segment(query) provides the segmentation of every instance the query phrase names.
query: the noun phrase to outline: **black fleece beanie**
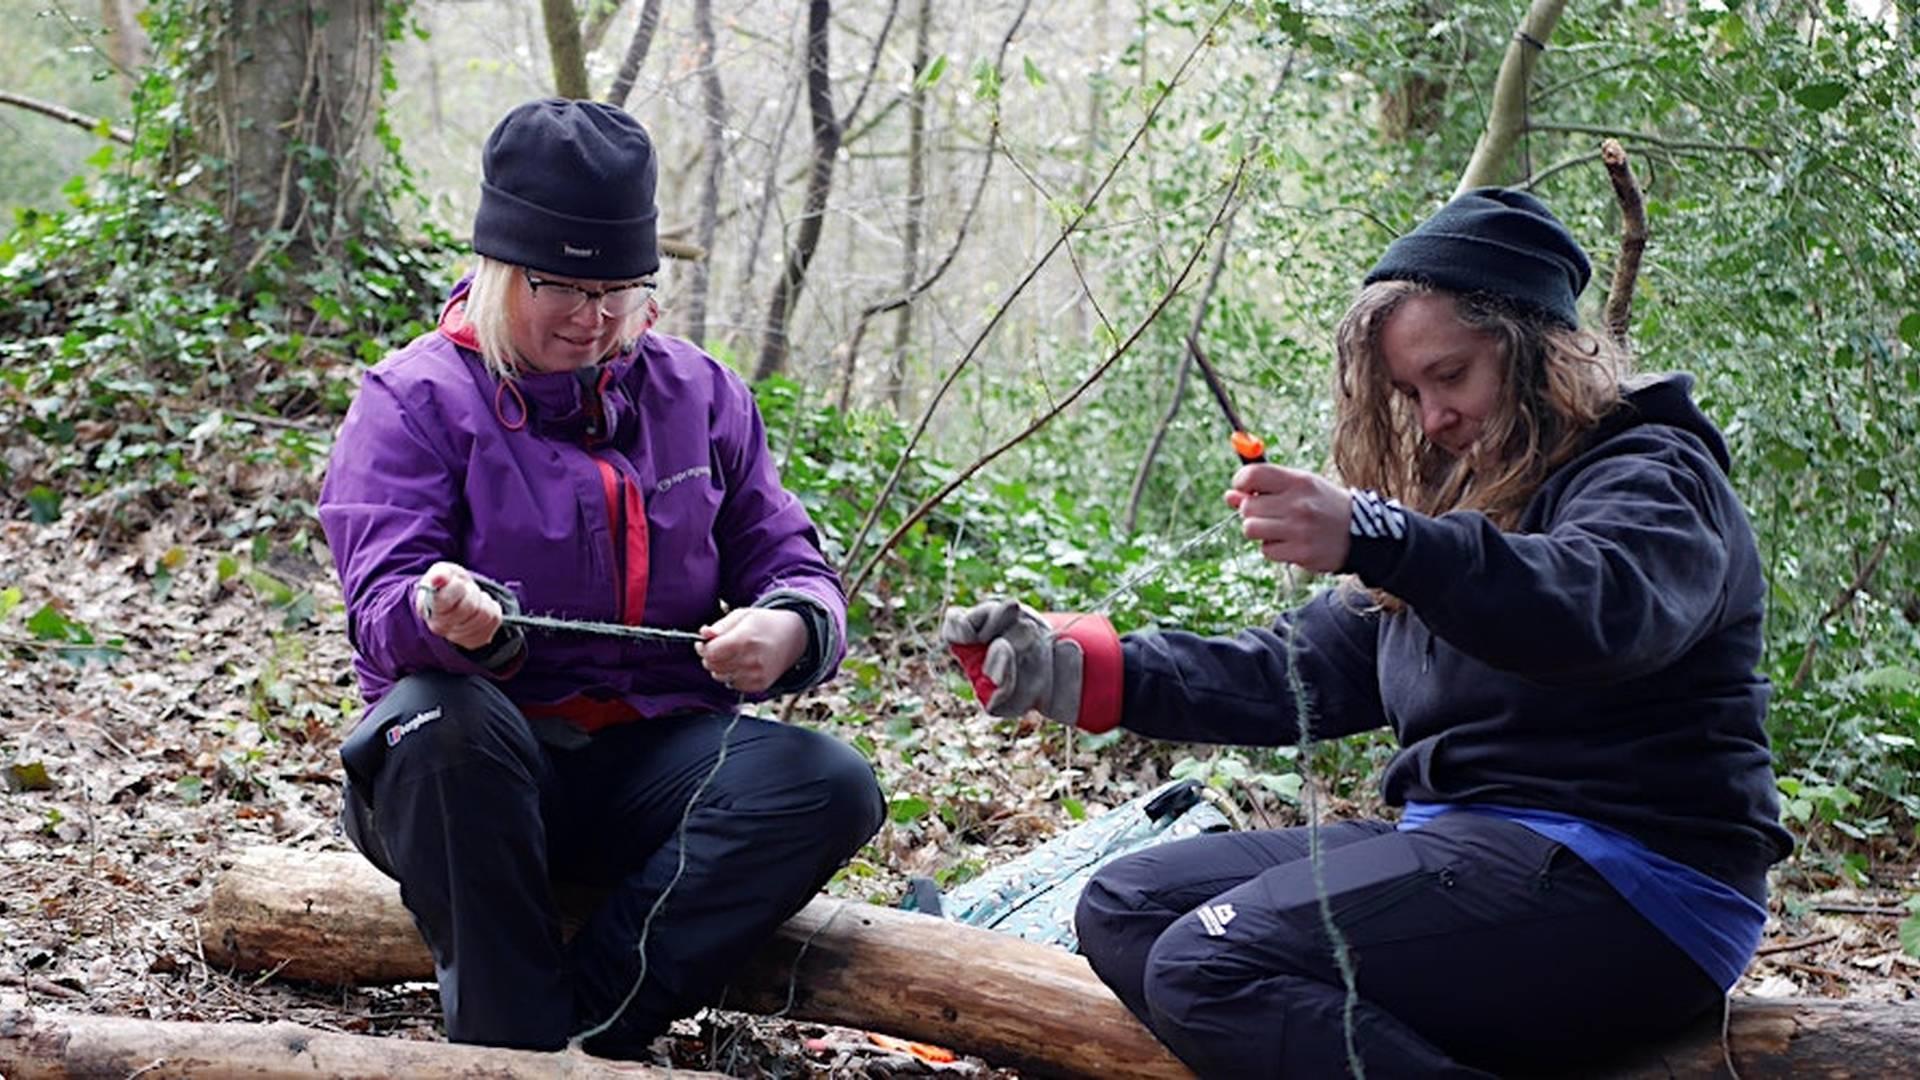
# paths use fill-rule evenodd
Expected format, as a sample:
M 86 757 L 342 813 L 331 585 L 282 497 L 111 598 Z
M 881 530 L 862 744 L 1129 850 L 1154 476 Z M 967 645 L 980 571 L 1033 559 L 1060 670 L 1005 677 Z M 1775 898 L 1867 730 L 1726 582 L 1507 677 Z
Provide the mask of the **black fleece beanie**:
M 475 252 L 509 263 L 558 275 L 597 280 L 626 280 L 653 273 L 659 266 L 656 205 L 657 161 L 651 141 L 639 123 L 623 110 L 598 102 L 552 98 L 526 103 L 507 113 L 484 145 L 482 195 L 474 223 Z
M 1394 241 L 1364 279 L 1366 284 L 1388 280 L 1412 280 L 1452 292 L 1494 294 L 1572 328 L 1578 326 L 1576 300 L 1592 274 L 1589 259 L 1567 228 L 1535 197 L 1522 191 L 1486 186 L 1460 195 L 1410 232 Z

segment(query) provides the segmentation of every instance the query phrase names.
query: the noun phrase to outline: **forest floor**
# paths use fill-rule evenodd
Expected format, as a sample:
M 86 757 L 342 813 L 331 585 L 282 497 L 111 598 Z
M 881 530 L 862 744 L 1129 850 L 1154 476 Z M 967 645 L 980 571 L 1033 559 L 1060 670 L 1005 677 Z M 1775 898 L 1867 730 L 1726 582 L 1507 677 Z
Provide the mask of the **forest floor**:
M 224 532 L 244 506 L 198 502 L 150 514 L 136 505 L 75 507 L 52 524 L 0 520 L 0 910 L 0 992 L 41 1009 L 173 1020 L 252 1022 L 289 1020 L 323 1030 L 438 1040 L 438 1004 L 431 985 L 324 989 L 223 970 L 203 960 L 197 920 L 225 855 L 252 844 L 340 850 L 338 745 L 357 708 L 337 587 L 313 554 L 237 546 Z M 955 674 L 920 642 L 863 642 L 848 675 L 804 700 L 801 715 L 856 717 L 831 729 L 870 750 L 894 791 L 953 792 L 969 824 L 954 830 L 936 813 L 886 828 L 832 892 L 888 904 L 901 897 L 907 875 L 958 864 L 995 865 L 1072 823 L 1062 804 L 1078 799 L 1091 814 L 1163 780 L 1168 756 L 1135 739 L 1071 756 L 1052 726 L 991 721 L 955 692 Z M 1738 993 L 1898 1001 L 1920 999 L 1920 960 L 1902 953 L 1896 934 L 1902 899 L 1920 884 L 1912 840 L 1874 852 L 1870 880 L 1847 882 L 1799 857 L 1778 869 L 1767 940 Z M 1010 1077 L 972 1058 L 937 1067 L 872 1044 L 859 1032 L 712 1012 L 681 1024 L 658 1049 L 676 1065 L 751 1077 L 922 1075 L 931 1072 Z M 1334 814 L 1376 811 L 1376 806 L 1335 804 Z M 304 478 L 266 477 L 260 484 L 303 486 Z

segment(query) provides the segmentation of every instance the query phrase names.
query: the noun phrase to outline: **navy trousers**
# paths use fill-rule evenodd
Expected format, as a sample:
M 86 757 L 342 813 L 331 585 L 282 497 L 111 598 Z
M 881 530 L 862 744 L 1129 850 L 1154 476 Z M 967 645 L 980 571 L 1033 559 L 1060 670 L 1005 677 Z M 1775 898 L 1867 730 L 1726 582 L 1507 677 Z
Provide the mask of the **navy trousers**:
M 1719 986 L 1568 849 L 1517 824 L 1480 814 L 1454 813 L 1407 833 L 1382 822 L 1341 822 L 1319 829 L 1325 897 L 1357 971 L 1357 994 L 1351 1008 L 1324 924 L 1304 828 L 1209 835 L 1140 851 L 1103 868 L 1084 891 L 1075 917 L 1082 951 L 1108 987 L 1178 1056 L 1203 1078 L 1291 1077 L 1318 1080 L 1351 1075 L 1350 1046 L 1369 1078 L 1477 1078 L 1513 1071 L 1563 1071 L 1685 1026 L 1723 1000 Z
M 732 715 L 700 715 L 639 722 L 603 731 L 581 749 L 561 750 L 541 743 L 513 704 L 487 680 L 436 673 L 411 676 L 393 687 L 342 748 L 349 779 L 343 823 L 350 840 L 393 879 L 434 956 L 448 1037 L 454 1041 L 536 1049 L 557 1049 L 577 1034 L 613 1018 L 613 1024 L 585 1046 L 608 1057 L 638 1057 L 669 1022 L 715 1001 L 730 976 L 878 830 L 884 806 L 872 769 L 857 752 L 827 735 L 751 717 L 740 717 L 726 736 L 724 762 L 713 772 Z M 563 948 L 550 881 L 610 889 L 603 903 Z M 666 900 L 641 932 L 663 891 Z

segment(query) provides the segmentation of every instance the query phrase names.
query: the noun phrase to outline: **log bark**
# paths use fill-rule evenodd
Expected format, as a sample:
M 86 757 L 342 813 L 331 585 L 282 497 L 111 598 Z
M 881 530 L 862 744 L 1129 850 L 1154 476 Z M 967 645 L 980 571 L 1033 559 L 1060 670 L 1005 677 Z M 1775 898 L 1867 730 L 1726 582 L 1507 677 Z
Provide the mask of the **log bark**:
M 578 1051 L 548 1053 L 323 1032 L 291 1023 L 231 1024 L 169 1022 L 105 1016 L 37 1012 L 9 1003 L 0 1004 L 0 1075 L 15 1080 L 59 1080 L 138 1076 L 143 1080 L 241 1078 L 256 1080 L 382 1080 L 393 1077 L 432 1080 L 489 1077 L 580 1080 L 667 1076 L 665 1069 L 595 1058 Z M 718 1080 L 719 1074 L 674 1069 L 673 1077 Z
M 1173 1077 L 1190 1075 L 1117 1003 L 1080 957 L 1004 935 L 876 906 L 820 898 L 789 920 L 727 991 L 722 1007 L 874 1030 L 941 1045 L 1040 1076 Z M 391 883 L 357 855 L 254 848 L 239 852 L 217 877 L 202 924 L 203 948 L 210 963 L 328 984 L 392 982 L 433 978 L 432 963 Z M 1920 1057 L 1920 1006 L 1846 1001 L 1735 999 L 1729 1025 L 1729 1046 L 1741 1079 L 1907 1077 Z M 1704 1080 L 1728 1076 L 1718 1016 L 1668 1041 L 1638 1049 L 1579 1074 L 1596 1080 Z
M 1114 998 L 1080 957 L 1004 935 L 873 905 L 818 898 L 786 924 L 726 993 L 722 1007 L 873 1030 L 941 1045 L 1037 1075 L 1167 1078 L 1191 1075 Z M 356 854 L 253 848 L 238 852 L 217 878 L 200 925 L 207 962 L 244 971 L 336 985 L 433 979 L 432 962 L 392 884 Z

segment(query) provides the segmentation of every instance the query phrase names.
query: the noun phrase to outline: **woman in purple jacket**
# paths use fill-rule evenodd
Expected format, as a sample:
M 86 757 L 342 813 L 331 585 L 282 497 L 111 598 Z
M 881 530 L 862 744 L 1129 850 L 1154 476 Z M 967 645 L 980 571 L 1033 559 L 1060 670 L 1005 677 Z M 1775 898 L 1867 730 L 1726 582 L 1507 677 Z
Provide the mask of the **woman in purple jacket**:
M 598 1055 L 638 1058 L 670 1022 L 716 1000 L 728 977 L 879 828 L 883 804 L 872 770 L 855 750 L 814 731 L 739 714 L 745 700 L 805 689 L 831 676 L 845 649 L 845 597 L 801 505 L 780 483 L 753 398 L 740 379 L 694 345 L 655 332 L 656 160 L 646 132 L 623 111 L 589 101 L 542 100 L 513 109 L 488 137 L 474 239 L 479 267 L 448 299 L 438 327 L 370 369 L 340 431 L 318 508 L 344 590 L 356 670 L 369 709 L 342 750 L 348 776 L 346 834 L 400 889 L 434 955 L 448 1034 L 457 1041 L 552 1050 L 578 1036 Z M 683 632 L 683 638 L 637 638 L 525 629 L 505 620 L 522 612 Z M 608 895 L 568 944 L 562 942 L 550 881 L 601 887 Z
M 1626 358 L 1607 341 L 1579 329 L 1576 303 L 1590 263 L 1567 229 L 1531 195 L 1489 187 L 1464 194 L 1387 249 L 1340 327 L 1334 457 L 1344 483 L 1265 463 L 1240 469 L 1227 496 L 1269 559 L 1352 577 L 1267 626 L 1217 638 L 1173 631 L 1117 636 L 1104 619 L 1080 618 L 1054 632 L 1039 615 L 1006 601 L 950 612 L 943 628 L 991 712 L 1009 716 L 1032 708 L 1083 727 L 1190 741 L 1277 745 L 1388 726 L 1402 746 L 1384 771 L 1385 801 L 1406 807 L 1399 820 L 1212 835 L 1157 847 L 1103 867 L 1082 895 L 1075 919 L 1082 949 L 1100 978 L 1185 1062 L 1204 1077 L 1486 1077 L 1489 1070 L 1558 1073 L 1674 1029 L 1716 1006 L 1753 954 L 1765 923 L 1766 868 L 1787 853 L 1763 723 L 1768 685 L 1757 673 L 1765 586 L 1750 524 L 1728 481 L 1725 441 L 1690 400 L 1685 377 L 1625 382 Z

